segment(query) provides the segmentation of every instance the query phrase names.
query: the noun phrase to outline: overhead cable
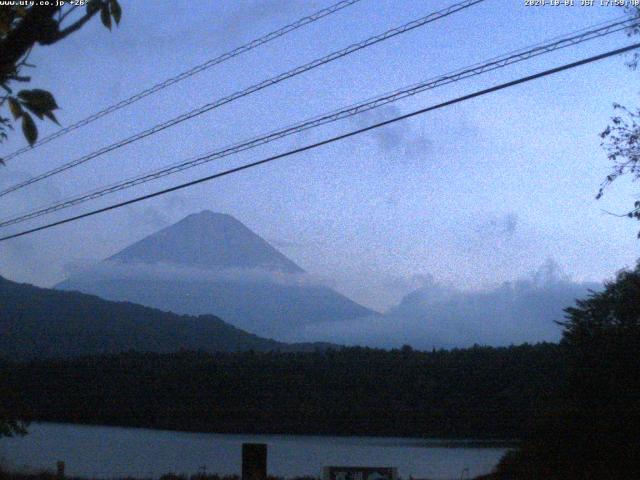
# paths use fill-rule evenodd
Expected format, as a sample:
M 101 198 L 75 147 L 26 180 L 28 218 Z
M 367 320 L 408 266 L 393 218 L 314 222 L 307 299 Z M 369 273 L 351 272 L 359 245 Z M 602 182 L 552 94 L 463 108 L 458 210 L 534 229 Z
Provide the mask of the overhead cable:
M 240 166 L 148 194 L 54 222 L 1 237 L 0 241 L 4 241 L 44 230 L 133 204 L 216 179 L 265 164 L 342 140 L 416 116 L 508 88 L 604 59 L 640 48 L 640 42 L 580 60 L 501 84 L 447 101 L 402 115 L 362 128 L 355 130 L 279 154 Z
M 300 28 L 339 11 L 362 0 L 343 0 L 337 3 L 299 19 L 294 22 L 234 49 L 189 69 L 139 92 L 119 102 L 109 106 L 87 117 L 56 131 L 49 135 L 44 137 L 31 146 L 27 145 L 1 158 L 5 162 L 64 135 L 87 125 L 97 120 L 175 84 L 233 58 L 250 51 L 262 45 L 272 41 Z
M 486 0 L 466 0 L 436 12 L 435 12 L 359 42 L 303 65 L 295 68 L 230 95 L 219 99 L 183 114 L 88 154 L 0 191 L 0 197 L 85 163 L 100 156 L 203 114 L 214 109 L 308 71 L 331 62 L 355 52 L 418 28 L 485 1 Z
M 0 228 L 20 223 L 92 200 L 119 191 L 130 188 L 219 159 L 269 143 L 282 138 L 359 114 L 400 100 L 422 92 L 511 65 L 531 58 L 618 32 L 631 26 L 638 21 L 626 19 L 622 21 L 610 22 L 593 29 L 561 37 L 553 42 L 522 49 L 446 74 L 343 108 L 263 135 L 185 160 L 175 164 L 97 189 L 77 195 L 61 201 L 0 221 Z

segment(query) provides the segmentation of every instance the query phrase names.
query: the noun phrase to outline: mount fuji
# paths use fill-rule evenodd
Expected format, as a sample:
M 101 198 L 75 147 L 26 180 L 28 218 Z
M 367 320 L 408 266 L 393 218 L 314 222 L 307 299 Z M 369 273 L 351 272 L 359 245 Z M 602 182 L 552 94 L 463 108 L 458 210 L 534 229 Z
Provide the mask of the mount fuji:
M 237 327 L 262 336 L 287 341 L 295 328 L 307 325 L 355 319 L 376 313 L 315 280 L 300 267 L 231 215 L 203 211 L 192 215 L 133 244 L 95 266 L 72 275 L 55 288 L 66 290 L 75 290 L 115 301 L 128 301 L 179 314 L 198 315 L 214 314 Z

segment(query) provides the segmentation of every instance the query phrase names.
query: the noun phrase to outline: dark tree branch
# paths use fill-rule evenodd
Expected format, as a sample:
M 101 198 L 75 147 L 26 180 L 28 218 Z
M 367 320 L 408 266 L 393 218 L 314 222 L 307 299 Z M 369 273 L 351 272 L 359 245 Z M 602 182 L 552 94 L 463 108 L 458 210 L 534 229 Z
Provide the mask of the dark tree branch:
M 87 13 L 82 17 L 75 22 L 64 29 L 59 31 L 56 37 L 51 43 L 54 43 L 64 38 L 70 34 L 80 29 L 86 23 L 99 11 L 95 9 Z
M 65 19 L 65 18 L 77 8 L 76 6 L 71 6 L 65 13 L 61 13 L 59 21 L 59 26 Z
M 60 8 L 60 6 L 44 6 L 32 7 L 14 30 L 12 30 L 0 44 L 0 79 L 5 78 L 14 70 L 16 64 L 28 51 L 34 44 L 48 37 L 53 33 L 58 31 L 57 22 L 52 18 Z
M 53 18 L 60 10 L 61 6 L 37 6 L 30 9 L 20 23 L 5 39 L 0 42 L 0 80 L 4 79 L 11 74 L 19 60 L 24 56 L 35 43 L 43 45 L 50 45 L 59 41 L 81 28 L 98 12 L 99 8 L 88 9 L 87 13 L 70 25 L 62 30 L 58 21 Z M 66 17 L 72 10 L 71 9 L 60 18 Z
M 0 9 L 2 16 L 3 31 L 0 35 L 0 88 L 6 92 L 0 99 L 0 108 L 9 97 L 14 118 L 22 117 L 23 132 L 31 146 L 37 141 L 37 129 L 30 116 L 26 111 L 22 112 L 20 105 L 24 106 L 42 120 L 46 117 L 54 122 L 58 123 L 52 111 L 58 108 L 53 96 L 48 92 L 36 89 L 19 91 L 13 98 L 12 82 L 29 82 L 31 77 L 20 75 L 22 67 L 31 66 L 27 62 L 30 53 L 35 44 L 46 45 L 54 44 L 80 29 L 100 11 L 103 24 L 111 30 L 111 17 L 118 23 L 121 15 L 121 9 L 117 0 L 87 0 L 85 15 L 79 15 L 67 26 L 63 27 L 61 23 L 70 18 L 71 12 L 77 12 L 76 6 L 63 7 L 64 2 L 43 2 L 43 5 L 34 5 L 27 9 L 18 9 L 10 7 Z M 0 143 L 7 138 L 6 130 L 11 127 L 10 119 L 0 116 Z M 4 164 L 1 157 L 0 164 Z

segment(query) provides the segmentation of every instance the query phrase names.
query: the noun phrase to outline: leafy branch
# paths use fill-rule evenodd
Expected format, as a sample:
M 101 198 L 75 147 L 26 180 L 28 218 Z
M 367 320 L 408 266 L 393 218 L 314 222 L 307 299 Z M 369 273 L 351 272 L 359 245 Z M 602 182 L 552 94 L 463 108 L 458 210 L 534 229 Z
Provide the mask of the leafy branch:
M 50 92 L 40 89 L 23 89 L 14 93 L 14 84 L 30 82 L 31 78 L 20 73 L 25 68 L 34 68 L 27 61 L 29 54 L 35 45 L 52 45 L 79 30 L 95 16 L 99 14 L 102 24 L 111 31 L 112 21 L 119 25 L 122 15 L 122 10 L 117 0 L 89 0 L 83 13 L 70 21 L 80 9 L 75 6 L 61 6 L 51 5 L 26 7 L 22 6 L 0 6 L 0 87 L 5 93 L 0 99 L 0 108 L 8 108 L 10 116 L 0 113 L 0 143 L 7 139 L 9 130 L 13 130 L 12 122 L 20 122 L 23 135 L 31 146 L 38 140 L 38 131 L 33 115 L 41 121 L 47 119 L 59 124 L 54 112 L 58 107 L 54 97 Z

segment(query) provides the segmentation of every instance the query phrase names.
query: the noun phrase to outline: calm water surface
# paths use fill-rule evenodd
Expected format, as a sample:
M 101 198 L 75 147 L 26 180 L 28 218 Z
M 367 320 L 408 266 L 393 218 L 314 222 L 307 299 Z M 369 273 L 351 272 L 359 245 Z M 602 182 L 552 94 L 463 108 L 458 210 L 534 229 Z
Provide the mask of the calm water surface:
M 246 442 L 259 442 L 268 444 L 268 474 L 287 477 L 307 475 L 320 476 L 323 465 L 396 466 L 400 476 L 441 479 L 460 478 L 462 471 L 468 468 L 470 476 L 487 473 L 494 467 L 507 448 L 445 447 L 443 441 L 405 438 L 355 437 L 330 437 L 283 435 L 244 435 L 210 434 L 67 424 L 41 423 L 30 425 L 30 434 L 22 438 L 0 439 L 0 462 L 16 469 L 54 469 L 57 460 L 65 460 L 68 475 L 101 478 L 110 478 L 122 476 L 157 477 L 168 472 L 189 474 L 198 472 L 204 465 L 209 473 L 236 474 L 240 472 L 241 458 L 241 443 Z

